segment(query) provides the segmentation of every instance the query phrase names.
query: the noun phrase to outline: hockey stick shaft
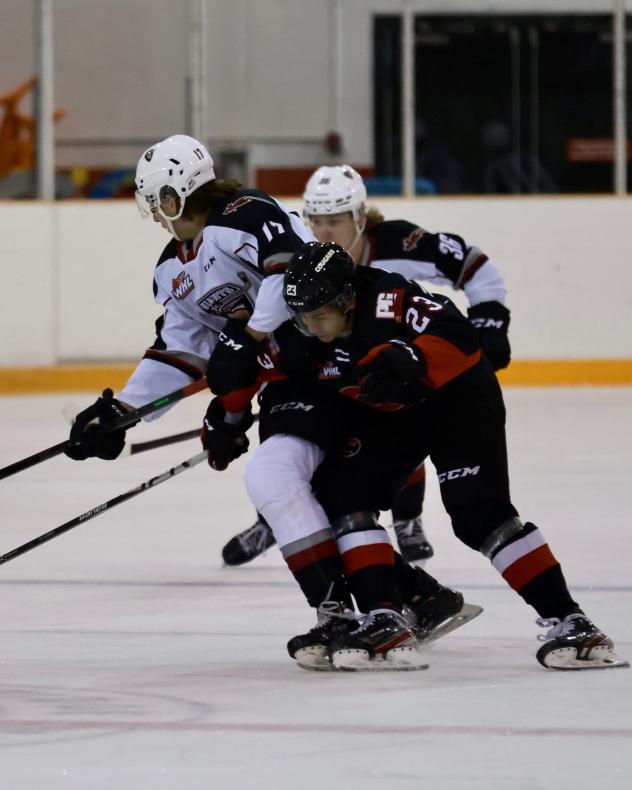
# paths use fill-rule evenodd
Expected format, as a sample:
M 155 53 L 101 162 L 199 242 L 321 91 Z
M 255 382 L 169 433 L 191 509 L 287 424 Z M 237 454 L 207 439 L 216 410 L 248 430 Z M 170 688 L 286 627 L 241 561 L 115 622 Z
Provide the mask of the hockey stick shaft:
M 147 415 L 179 401 L 204 389 L 207 385 L 206 378 L 204 377 L 182 388 L 130 412 L 112 421 L 105 426 L 106 430 L 111 431 L 126 427 Z M 62 453 L 67 445 L 67 440 L 0 469 L 0 480 L 31 467 Z
M 197 428 L 192 430 L 155 439 L 142 442 L 127 444 L 124 449 L 122 455 L 133 455 L 154 449 L 194 438 L 200 438 L 201 429 Z
M 154 449 L 194 438 L 200 438 L 201 429 L 200 428 L 171 435 L 148 441 L 126 444 L 120 456 L 126 456 L 133 455 Z M 254 414 L 254 422 L 258 421 L 260 415 Z
M 4 564 L 29 551 L 61 535 L 75 527 L 128 500 L 193 467 L 207 459 L 207 452 L 203 451 L 182 463 L 126 492 L 115 497 L 91 509 L 63 524 L 0 556 L 0 565 Z

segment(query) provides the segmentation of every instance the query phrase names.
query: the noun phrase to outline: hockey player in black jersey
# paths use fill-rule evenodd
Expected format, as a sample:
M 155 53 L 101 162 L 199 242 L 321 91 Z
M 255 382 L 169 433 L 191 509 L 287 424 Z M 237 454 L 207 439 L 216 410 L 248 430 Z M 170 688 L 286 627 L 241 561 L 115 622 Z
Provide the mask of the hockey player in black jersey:
M 185 135 L 174 135 L 148 148 L 139 159 L 136 175 L 138 205 L 143 216 L 150 217 L 172 236 L 159 259 L 154 272 L 154 298 L 164 309 L 156 324 L 157 336 L 117 398 L 102 396 L 75 418 L 66 454 L 77 461 L 92 457 L 113 460 L 123 451 L 126 430 L 108 432 L 104 427 L 128 408 L 146 404 L 203 376 L 219 337 L 232 341 L 231 352 L 238 364 L 245 357 L 246 375 L 257 375 L 259 368 L 256 358 L 247 356 L 260 340 L 291 316 L 282 295 L 283 272 L 289 258 L 312 236 L 301 220 L 268 194 L 243 187 L 237 181 L 216 179 L 212 157 L 201 142 Z M 203 441 L 212 468 L 223 469 L 248 448 L 245 432 L 253 420 L 249 407 L 228 424 L 221 402 L 213 401 L 204 419 Z M 461 595 L 442 588 L 428 574 L 414 573 L 407 595 L 417 603 L 419 625 L 429 634 L 439 626 L 459 615 L 463 601 Z M 228 339 L 225 331 L 229 321 L 235 335 Z M 156 412 L 146 419 L 158 418 L 163 412 Z
M 501 391 L 491 366 L 481 353 L 476 332 L 446 297 L 430 293 L 399 275 L 355 267 L 349 255 L 337 245 L 309 243 L 292 258 L 285 275 L 284 293 L 299 328 L 312 338 L 300 343 L 297 333 L 284 337 L 278 332 L 265 359 L 268 375 L 276 354 L 275 367 L 290 376 L 285 397 L 273 380 L 261 394 L 261 444 L 247 468 L 246 484 L 254 504 L 272 525 L 286 561 L 309 598 L 309 588 L 329 585 L 340 607 L 327 646 L 332 663 L 342 668 L 366 668 L 380 654 L 389 654 L 388 639 L 403 632 L 397 609 L 402 605 L 392 584 L 390 543 L 374 514 L 388 507 L 410 470 L 429 455 L 438 471 L 442 498 L 457 537 L 488 558 L 511 587 L 539 614 L 538 624 L 549 629 L 536 659 L 548 669 L 584 669 L 626 666 L 615 654 L 612 642 L 594 626 L 570 595 L 560 566 L 536 525 L 522 522 L 510 499 L 505 436 L 505 411 Z M 316 438 L 303 454 L 293 449 L 289 460 L 278 456 L 286 436 L 273 422 L 281 419 L 300 438 L 299 424 L 313 419 L 320 409 L 320 433 L 344 431 L 348 437 L 342 452 L 316 453 Z M 296 485 L 297 467 L 315 492 L 325 515 L 319 530 L 317 512 L 309 529 L 297 503 L 307 492 Z M 357 628 L 341 627 L 344 598 L 335 565 L 339 555 L 338 569 L 365 615 Z M 212 388 L 221 391 L 222 381 L 210 381 Z M 316 456 L 311 464 L 306 461 L 310 452 Z
M 461 237 L 451 233 L 432 233 L 404 220 L 385 220 L 376 208 L 367 206 L 367 192 L 361 176 L 348 165 L 319 167 L 308 180 L 304 195 L 304 217 L 318 241 L 338 243 L 349 251 L 357 265 L 397 272 L 412 279 L 449 286 L 464 292 L 470 304 L 468 314 L 471 322 L 476 326 L 483 353 L 495 370 L 506 368 L 510 360 L 510 347 L 507 333 L 510 316 L 505 304 L 506 288 L 498 268 L 478 247 L 467 245 Z M 393 504 L 393 525 L 402 556 L 409 561 L 426 560 L 433 555 L 433 549 L 424 532 L 421 515 L 425 488 L 425 469 L 423 463 L 410 476 Z M 254 524 L 231 539 L 222 550 L 226 565 L 240 565 L 251 560 L 275 543 L 273 533 L 260 514 Z

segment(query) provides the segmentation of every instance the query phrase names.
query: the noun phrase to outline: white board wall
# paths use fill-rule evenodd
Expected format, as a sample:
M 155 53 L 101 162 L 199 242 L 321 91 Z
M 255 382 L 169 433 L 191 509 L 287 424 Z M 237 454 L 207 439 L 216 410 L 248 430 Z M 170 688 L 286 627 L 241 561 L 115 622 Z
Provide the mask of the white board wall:
M 153 339 L 153 323 L 161 311 L 152 298 L 152 268 L 169 237 L 156 223 L 141 220 L 132 201 L 29 203 L 0 203 L 0 275 L 3 286 L 3 306 L 0 312 L 0 366 L 52 365 L 60 362 L 137 360 Z M 381 199 L 378 204 L 387 218 L 406 218 L 432 230 L 454 231 L 482 248 L 500 266 L 509 290 L 508 304 L 512 312 L 511 336 L 515 359 L 632 358 L 632 259 L 630 237 L 632 200 L 607 197 L 586 198 L 423 198 L 415 200 Z M 300 200 L 287 200 L 289 206 L 300 210 Z

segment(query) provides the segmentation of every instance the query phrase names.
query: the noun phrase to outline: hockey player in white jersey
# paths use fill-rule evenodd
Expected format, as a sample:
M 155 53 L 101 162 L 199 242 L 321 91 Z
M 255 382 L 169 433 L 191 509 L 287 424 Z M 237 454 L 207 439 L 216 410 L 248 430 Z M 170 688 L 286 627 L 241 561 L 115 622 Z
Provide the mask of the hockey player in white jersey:
M 460 236 L 450 233 L 432 233 L 404 220 L 385 220 L 377 209 L 367 205 L 367 191 L 361 175 L 348 165 L 319 167 L 308 180 L 304 194 L 304 218 L 319 242 L 335 242 L 348 250 L 357 265 L 375 267 L 434 285 L 447 285 L 464 292 L 469 302 L 469 319 L 477 327 L 482 351 L 495 371 L 507 367 L 510 360 L 510 347 L 507 333 L 510 315 L 505 305 L 507 291 L 498 267 L 476 246 L 467 244 Z M 425 470 L 423 464 L 410 478 L 393 506 L 393 524 L 402 557 L 408 561 L 426 560 L 433 555 L 433 549 L 424 532 L 421 515 L 425 488 Z M 227 565 L 240 565 L 253 559 L 275 543 L 272 530 L 259 514 L 257 521 L 250 527 L 232 538 L 223 549 L 223 559 Z
M 294 251 L 313 236 L 297 215 L 264 192 L 243 188 L 237 180 L 217 180 L 211 155 L 200 141 L 185 135 L 174 135 L 148 148 L 139 159 L 136 174 L 136 201 L 143 216 L 151 217 L 173 237 L 158 260 L 154 275 L 154 298 L 165 310 L 156 323 L 156 340 L 145 353 L 118 398 L 100 398 L 90 408 L 90 420 L 76 420 L 71 431 L 67 455 L 79 461 L 88 457 L 115 458 L 123 449 L 125 430 L 107 433 L 99 428 L 127 407 L 136 408 L 203 376 L 210 356 L 227 321 L 241 319 L 238 325 L 262 336 L 279 326 L 289 315 L 282 297 L 282 271 Z M 223 440 L 218 432 L 208 431 L 206 438 L 212 464 L 225 467 L 234 454 L 244 452 L 246 447 L 212 446 Z M 234 429 L 243 430 L 252 419 L 249 412 Z M 222 452 L 234 453 L 224 460 Z M 147 419 L 161 415 L 159 411 Z

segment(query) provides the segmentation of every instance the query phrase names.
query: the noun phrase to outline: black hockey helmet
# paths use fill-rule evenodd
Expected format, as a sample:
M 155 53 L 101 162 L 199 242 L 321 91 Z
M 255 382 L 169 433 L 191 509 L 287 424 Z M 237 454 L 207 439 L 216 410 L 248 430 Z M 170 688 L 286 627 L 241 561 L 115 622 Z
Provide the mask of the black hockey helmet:
M 355 263 L 347 251 L 340 245 L 333 243 L 308 242 L 294 254 L 287 267 L 284 278 L 284 298 L 289 308 L 296 314 L 311 312 L 327 305 L 338 307 L 344 312 L 350 307 L 355 293 Z

